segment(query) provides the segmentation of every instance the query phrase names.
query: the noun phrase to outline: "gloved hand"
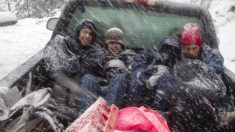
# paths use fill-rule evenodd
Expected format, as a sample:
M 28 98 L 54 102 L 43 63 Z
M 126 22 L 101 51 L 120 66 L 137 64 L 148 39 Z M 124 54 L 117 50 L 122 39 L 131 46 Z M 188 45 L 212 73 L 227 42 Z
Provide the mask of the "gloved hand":
M 171 76 L 170 75 L 170 73 L 167 67 L 163 65 L 156 65 L 152 67 L 154 68 L 152 69 L 154 69 L 151 76 L 147 79 L 149 80 L 146 80 L 146 87 L 149 89 L 154 89 L 155 86 L 159 85 L 159 81 L 161 81 L 163 77 Z

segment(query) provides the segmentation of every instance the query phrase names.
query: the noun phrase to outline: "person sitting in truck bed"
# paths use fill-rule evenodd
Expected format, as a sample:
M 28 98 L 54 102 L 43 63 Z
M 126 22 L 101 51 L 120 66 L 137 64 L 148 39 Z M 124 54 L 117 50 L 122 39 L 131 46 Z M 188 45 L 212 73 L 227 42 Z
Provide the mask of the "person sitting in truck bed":
M 79 83 L 80 79 L 78 78 L 88 73 L 93 74 L 98 76 L 102 76 L 102 70 L 105 62 L 106 54 L 106 50 L 97 43 L 96 42 L 96 27 L 94 23 L 90 20 L 81 20 L 81 22 L 77 25 L 73 34 L 69 36 L 64 37 L 60 35 L 55 36 L 48 44 L 45 49 L 44 54 L 44 58 L 47 69 L 51 77 L 54 81 L 56 85 L 61 87 L 54 87 L 52 96 L 56 97 L 57 104 L 61 106 L 61 109 L 58 105 L 58 110 L 61 110 L 63 114 L 60 115 L 64 116 L 73 118 L 71 120 L 75 119 L 78 115 L 77 110 L 77 93 L 82 94 L 85 96 L 89 96 L 93 99 L 97 97 L 88 91 L 81 90 Z M 66 107 L 69 106 L 69 108 Z
M 163 39 L 157 47 L 153 50 L 145 49 L 138 54 L 134 59 L 132 66 L 132 70 L 129 89 L 128 93 L 130 105 L 138 106 L 141 105 L 145 105 L 150 102 L 152 103 L 146 105 L 150 105 L 153 108 L 158 110 L 167 111 L 169 103 L 169 99 L 171 95 L 171 92 L 175 84 L 175 80 L 170 71 L 171 66 L 177 61 L 180 60 L 180 55 L 181 51 L 179 42 L 177 37 L 168 36 Z M 154 95 L 153 96 L 151 100 L 144 103 L 140 103 L 143 101 L 143 96 L 146 91 L 151 91 L 150 95 Z M 148 97 L 149 99 L 149 94 Z
M 128 85 L 127 77 L 128 69 L 129 68 L 127 68 L 135 54 L 134 52 L 130 50 L 126 50 L 126 44 L 124 40 L 123 31 L 118 28 L 114 27 L 107 30 L 105 36 L 105 46 L 108 52 L 106 56 L 110 59 L 106 63 L 103 70 L 106 77 L 101 80 L 105 80 L 106 84 L 101 84 L 99 80 L 101 79 L 93 75 L 89 74 L 84 75 L 81 80 L 81 87 L 98 95 L 104 97 L 109 105 L 114 104 L 119 107 L 122 107 L 124 104 L 124 99 Z M 85 110 L 90 106 L 92 102 L 88 102 L 85 96 L 83 100 L 83 101 L 79 102 L 78 106 L 81 111 L 81 112 Z
M 182 34 L 181 35 L 181 44 L 183 48 L 183 55 L 182 59 L 196 59 L 200 60 L 206 64 L 207 64 L 210 70 L 215 73 L 219 75 L 221 75 L 223 71 L 223 65 L 224 61 L 223 57 L 220 53 L 218 49 L 211 48 L 207 45 L 202 43 L 204 42 L 203 41 L 199 26 L 197 24 L 193 23 L 188 23 L 184 25 Z M 227 113 L 225 109 L 231 107 L 230 105 L 229 97 L 225 96 L 222 100 L 221 102 L 222 104 L 222 108 L 217 108 L 220 123 L 226 124 L 235 118 L 235 114 L 228 112 Z M 230 111 L 234 111 L 234 110 L 230 108 L 229 112 Z
M 209 47 L 208 45 L 204 44 L 203 43 L 202 37 L 199 26 L 197 24 L 193 23 L 188 23 L 184 25 L 182 35 L 181 33 L 181 38 L 182 50 L 183 54 L 182 59 L 198 59 L 205 63 L 209 66 L 211 70 L 218 74 L 221 74 L 223 71 L 223 65 L 224 61 L 223 57 L 220 53 L 218 49 L 214 49 Z
M 223 71 L 223 64 L 224 60 L 218 49 L 214 49 L 203 43 L 203 41 L 199 26 L 194 23 L 188 23 L 183 26 L 182 32 L 179 39 L 182 48 L 181 60 L 183 63 L 178 65 L 174 66 L 174 70 L 173 73 L 176 80 L 178 86 L 174 89 L 180 91 L 179 95 L 175 95 L 179 102 L 175 104 L 182 104 L 177 106 L 175 110 L 178 111 L 174 113 L 181 113 L 177 107 L 182 107 L 185 103 L 187 108 L 192 106 L 187 106 L 186 102 L 190 100 L 197 104 L 191 107 L 198 107 L 201 103 L 206 108 L 206 112 L 209 112 L 219 124 L 223 125 L 228 123 L 235 118 L 234 112 L 226 112 L 229 111 L 234 111 L 231 105 L 231 100 L 226 94 L 226 88 L 220 76 Z M 190 67 L 193 69 L 187 69 L 189 64 L 194 64 L 195 67 Z M 186 117 L 183 112 L 183 116 L 182 119 Z M 188 105 L 193 104 L 192 102 Z M 183 92 L 185 94 L 183 97 Z M 185 65 L 181 65 L 184 63 Z M 204 85 L 200 85 L 203 83 Z M 199 99 L 199 103 L 197 102 Z M 204 67 L 197 67 L 202 66 Z
M 55 36 L 49 43 L 45 49 L 44 56 L 46 65 L 52 76 L 55 80 L 63 86 L 67 87 L 72 90 L 76 91 L 77 87 L 76 87 L 65 82 L 70 82 L 74 79 L 69 79 L 77 75 L 83 75 L 87 73 L 95 74 L 96 75 L 100 75 L 104 65 L 106 56 L 106 50 L 97 43 L 95 42 L 96 38 L 96 28 L 94 24 L 91 20 L 82 20 L 77 26 L 73 35 L 64 37 L 59 35 Z M 78 83 L 77 79 L 75 82 Z

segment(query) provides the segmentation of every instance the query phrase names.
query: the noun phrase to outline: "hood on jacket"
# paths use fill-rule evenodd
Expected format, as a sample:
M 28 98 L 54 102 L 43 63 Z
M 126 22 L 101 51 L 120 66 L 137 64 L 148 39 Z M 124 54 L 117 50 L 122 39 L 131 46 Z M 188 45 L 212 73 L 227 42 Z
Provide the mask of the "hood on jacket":
M 157 47 L 159 51 L 164 50 L 162 49 L 166 47 L 166 46 L 174 48 L 178 51 L 182 50 L 181 49 L 180 42 L 178 38 L 174 36 L 168 36 L 163 40 L 161 41 Z
M 161 55 L 163 63 L 167 63 L 166 64 L 170 62 L 171 63 L 175 63 L 176 60 L 180 60 L 181 58 L 181 49 L 180 42 L 178 38 L 174 36 L 168 36 L 162 41 L 161 41 L 157 47 L 158 50 Z
M 95 42 L 96 38 L 96 33 L 97 35 L 96 31 L 96 27 L 93 21 L 88 19 L 82 19 L 80 23 L 78 24 L 77 25 L 73 34 L 74 35 L 72 35 L 77 42 L 80 43 L 80 41 L 77 36 L 78 36 L 78 35 L 82 29 L 86 28 L 90 28 L 88 29 L 92 30 L 93 34 L 92 33 L 92 38 L 91 43 Z

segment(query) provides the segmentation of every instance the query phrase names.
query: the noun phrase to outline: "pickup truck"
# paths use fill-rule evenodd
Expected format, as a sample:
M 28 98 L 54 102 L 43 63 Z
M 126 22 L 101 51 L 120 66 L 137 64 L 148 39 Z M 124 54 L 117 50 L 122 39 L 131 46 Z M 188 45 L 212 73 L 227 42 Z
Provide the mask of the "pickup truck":
M 181 28 L 185 24 L 189 22 L 196 23 L 200 25 L 203 36 L 203 41 L 212 48 L 218 48 L 219 46 L 218 39 L 216 35 L 215 28 L 210 13 L 201 7 L 184 4 L 170 2 L 159 0 L 86 0 L 70 0 L 63 10 L 59 18 L 52 18 L 48 20 L 47 29 L 52 30 L 53 32 L 51 39 L 55 37 L 58 34 L 64 36 L 71 35 L 74 30 L 76 25 L 83 19 L 90 19 L 94 21 L 97 27 L 98 37 L 97 42 L 102 45 L 105 31 L 111 27 L 120 27 L 125 33 L 125 38 L 128 43 L 128 48 L 152 48 L 171 31 Z M 49 76 L 49 74 L 46 69 L 43 58 L 44 48 L 42 50 L 11 72 L 0 81 L 0 86 L 9 89 L 17 89 L 21 94 L 21 96 L 25 96 L 30 91 L 35 91 L 42 88 L 49 87 L 54 87 L 55 83 Z M 235 95 L 234 91 L 235 85 L 235 74 L 231 72 L 228 68 L 225 67 L 221 77 L 228 90 L 228 95 Z M 0 130 L 4 130 L 2 126 Z M 205 119 L 205 122 L 210 121 Z M 226 130 L 227 131 L 233 131 L 231 130 Z M 0 123 L 3 127 L 2 123 Z

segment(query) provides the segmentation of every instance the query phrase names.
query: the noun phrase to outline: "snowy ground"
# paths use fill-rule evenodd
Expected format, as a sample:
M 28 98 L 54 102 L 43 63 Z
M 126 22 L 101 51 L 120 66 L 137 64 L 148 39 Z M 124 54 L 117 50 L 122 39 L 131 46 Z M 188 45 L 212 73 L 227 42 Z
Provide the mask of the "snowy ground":
M 27 19 L 19 20 L 17 24 L 12 26 L 0 27 L 0 68 L 0 79 L 5 76 L 11 71 L 24 62 L 37 52 L 42 48 L 43 48 L 48 41 L 50 37 L 52 32 L 46 29 L 46 22 L 48 18 L 42 19 Z M 222 1 L 218 0 L 214 0 L 211 6 L 210 11 L 215 22 L 215 27 L 217 27 L 217 34 L 219 38 L 220 42 L 220 50 L 225 59 L 225 66 L 226 66 L 235 73 L 235 39 L 234 35 L 235 29 L 235 12 L 228 12 L 230 5 L 235 3 L 233 0 Z M 180 0 L 185 1 L 187 0 Z
M 220 45 L 219 47 L 222 54 L 225 60 L 225 66 L 226 66 L 235 73 L 235 39 L 234 35 L 235 29 L 235 11 L 233 11 L 231 10 L 231 6 L 235 6 L 235 1 L 233 0 L 228 0 L 224 1 L 218 0 L 213 0 L 213 1 L 209 9 L 210 12 L 214 20 L 214 23 L 217 30 L 217 35 L 219 38 Z
M 24 62 L 41 49 L 43 48 L 50 38 L 52 32 L 46 29 L 46 24 L 47 18 L 43 19 L 31 19 L 27 19 L 19 20 L 17 24 L 12 26 L 0 27 L 0 78 L 1 78 L 5 76 L 11 71 L 15 69 L 16 67 Z
M 235 39 L 234 35 L 235 29 L 235 18 L 234 20 L 228 23 L 223 26 L 219 27 L 218 30 L 219 32 L 217 34 L 220 40 L 220 45 L 219 47 L 222 54 L 225 60 L 225 66 L 226 66 L 235 73 Z

